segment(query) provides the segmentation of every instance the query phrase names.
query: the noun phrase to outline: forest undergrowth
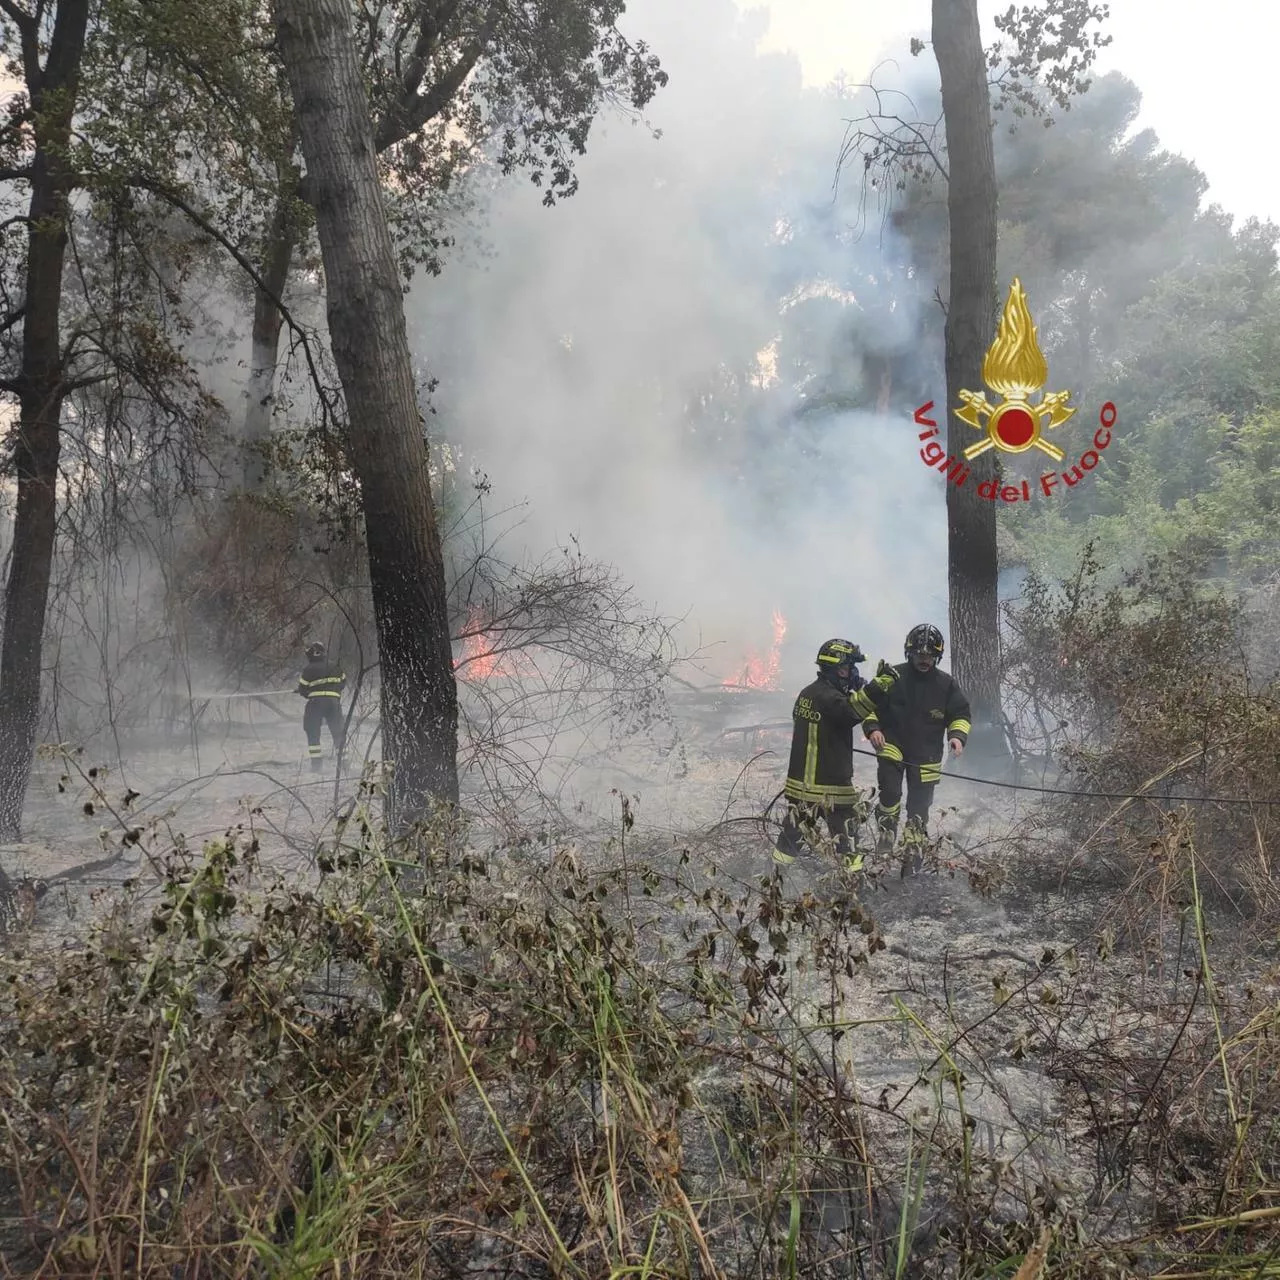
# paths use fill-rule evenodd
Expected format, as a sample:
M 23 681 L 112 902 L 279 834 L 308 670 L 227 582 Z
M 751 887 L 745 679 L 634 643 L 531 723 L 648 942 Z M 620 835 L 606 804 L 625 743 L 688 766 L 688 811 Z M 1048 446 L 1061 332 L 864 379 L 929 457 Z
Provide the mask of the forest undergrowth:
M 950 884 L 978 917 L 995 903 L 1006 913 L 987 949 L 928 951 L 926 931 L 889 928 L 895 900 L 879 877 L 830 873 L 802 887 L 767 871 L 760 825 L 719 825 L 670 842 L 645 835 L 624 795 L 612 837 L 590 841 L 528 833 L 488 847 L 443 818 L 393 842 L 381 827 L 376 777 L 319 839 L 306 876 L 285 875 L 266 862 L 251 816 L 197 849 L 134 826 L 144 865 L 78 945 L 55 951 L 10 938 L 0 985 L 0 1192 L 6 1274 L 111 1276 L 940 1277 L 1263 1276 L 1280 1274 L 1280 903 L 1273 888 L 1280 787 L 1260 756 L 1276 731 L 1276 681 L 1248 665 L 1236 612 L 1157 577 L 1130 584 L 1126 598 L 1091 599 L 1085 574 L 1070 595 L 1031 592 L 1009 624 L 1070 659 L 1095 625 L 1144 678 L 1135 686 L 1100 667 L 1089 700 L 1055 671 L 1013 704 L 1021 717 L 1053 726 L 1079 792 L 1125 790 L 1140 799 L 1051 798 L 991 843 L 933 848 L 920 884 Z M 1166 697 L 1192 656 L 1202 680 Z

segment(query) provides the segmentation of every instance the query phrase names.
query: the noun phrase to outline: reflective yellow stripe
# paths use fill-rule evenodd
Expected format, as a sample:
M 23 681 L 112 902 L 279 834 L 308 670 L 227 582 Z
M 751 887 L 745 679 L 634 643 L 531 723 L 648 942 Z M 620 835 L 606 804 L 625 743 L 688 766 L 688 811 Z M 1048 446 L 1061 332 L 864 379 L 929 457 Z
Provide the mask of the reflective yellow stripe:
M 958 719 L 948 724 L 948 732 L 960 732 L 967 735 L 971 730 L 971 725 L 968 720 Z
M 904 757 L 900 748 L 892 743 L 886 742 L 877 754 L 879 758 L 885 759 L 896 762 L 903 762 Z
M 920 778 L 922 783 L 932 783 L 940 781 L 941 775 L 941 766 L 936 764 L 931 765 L 928 764 L 920 766 Z
M 855 711 L 861 714 L 862 718 L 867 721 L 874 721 L 876 717 L 875 706 L 864 690 L 859 690 L 850 695 L 850 702 Z
M 318 746 L 308 746 L 308 754 L 313 757 L 320 757 L 322 754 L 322 746 L 316 745 Z
M 315 698 L 327 697 L 338 698 L 342 696 L 340 691 L 334 690 L 309 690 L 305 696 L 309 700 Z
M 877 804 L 876 809 L 877 814 L 889 817 L 894 817 L 899 814 L 901 807 L 901 801 L 891 806 L 886 806 L 882 804 Z
M 787 778 L 784 788 L 784 794 L 789 799 L 814 803 L 844 806 L 853 805 L 857 799 L 859 794 L 855 786 L 807 784 L 795 779 Z
M 810 720 L 808 727 L 804 777 L 804 783 L 807 787 L 811 787 L 815 784 L 818 753 L 818 725 Z

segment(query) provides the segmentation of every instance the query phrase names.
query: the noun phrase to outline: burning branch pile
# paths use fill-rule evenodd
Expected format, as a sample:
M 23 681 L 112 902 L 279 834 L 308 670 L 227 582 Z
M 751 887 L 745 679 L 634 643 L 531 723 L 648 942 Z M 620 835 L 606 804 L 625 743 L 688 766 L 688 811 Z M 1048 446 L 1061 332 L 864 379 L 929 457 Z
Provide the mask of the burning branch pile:
M 663 685 L 678 656 L 668 622 L 648 613 L 612 569 L 569 551 L 529 567 L 504 564 L 486 551 L 458 582 L 459 646 L 454 666 L 459 680 L 461 743 L 460 771 L 471 777 L 506 815 L 552 803 L 576 769 L 627 739 L 647 736 L 664 753 L 674 747 L 674 732 Z
M 775 608 L 772 614 L 773 637 L 767 655 L 761 657 L 754 649 L 748 649 L 741 672 L 721 682 L 724 689 L 747 689 L 765 691 L 774 691 L 778 690 L 782 646 L 787 630 L 786 618 Z
M 455 672 L 460 679 L 470 682 L 504 678 L 514 679 L 532 671 L 532 665 L 519 649 L 504 649 L 504 639 L 497 623 L 486 620 L 484 612 L 475 604 L 468 608 L 464 629 L 454 638 L 461 642 L 461 653 L 454 661 Z

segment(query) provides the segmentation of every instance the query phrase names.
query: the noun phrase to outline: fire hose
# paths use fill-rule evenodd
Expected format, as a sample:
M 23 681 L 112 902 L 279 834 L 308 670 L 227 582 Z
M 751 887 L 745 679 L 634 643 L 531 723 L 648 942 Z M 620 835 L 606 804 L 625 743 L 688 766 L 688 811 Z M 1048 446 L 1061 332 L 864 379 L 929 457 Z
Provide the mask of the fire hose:
M 1050 787 L 1015 783 L 945 770 L 943 776 L 957 780 L 1008 790 L 1039 794 L 1121 801 L 1145 799 L 1155 799 L 1176 803 L 1221 804 L 1237 804 L 1273 807 L 1280 805 L 1280 800 L 1249 797 L 1227 796 L 1151 795 L 1147 790 L 1159 777 L 1144 785 L 1144 789 L 1137 792 L 1110 792 Z M 903 760 L 904 767 L 941 767 L 946 761 L 915 762 Z M 879 759 L 879 754 L 874 750 L 854 747 L 853 753 Z M 765 818 L 785 792 L 781 789 L 769 803 L 765 813 Z M 753 726 L 758 729 L 781 728 L 783 724 Z

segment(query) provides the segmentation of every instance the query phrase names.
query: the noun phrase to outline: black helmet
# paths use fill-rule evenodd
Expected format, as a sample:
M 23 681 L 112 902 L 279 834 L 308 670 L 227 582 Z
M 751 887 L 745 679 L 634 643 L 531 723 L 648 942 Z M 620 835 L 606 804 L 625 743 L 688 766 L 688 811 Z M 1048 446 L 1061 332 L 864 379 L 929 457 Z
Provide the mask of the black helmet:
M 316 641 L 307 645 L 305 652 L 307 658 L 312 659 L 319 659 L 324 657 L 326 652 L 325 645 L 321 642 Z
M 931 658 L 935 664 L 941 660 L 944 652 L 944 642 L 941 630 L 930 624 L 919 624 L 911 629 L 906 638 L 904 646 L 904 653 L 909 660 L 921 657 Z
M 858 645 L 839 638 L 826 641 L 819 649 L 816 659 L 821 675 L 844 691 L 848 691 L 850 680 L 835 675 L 839 668 L 846 667 L 852 668 L 854 664 L 867 660 Z

